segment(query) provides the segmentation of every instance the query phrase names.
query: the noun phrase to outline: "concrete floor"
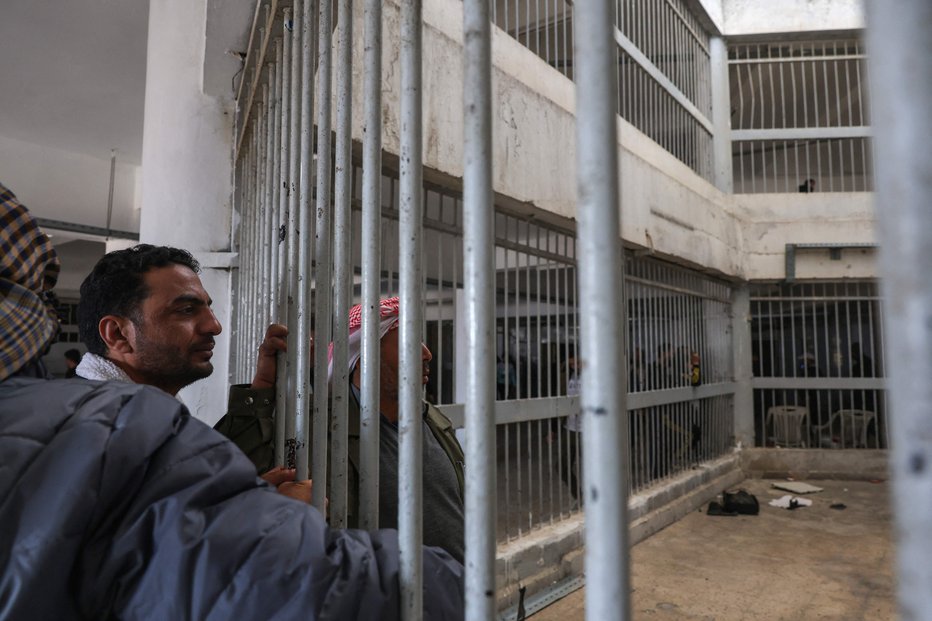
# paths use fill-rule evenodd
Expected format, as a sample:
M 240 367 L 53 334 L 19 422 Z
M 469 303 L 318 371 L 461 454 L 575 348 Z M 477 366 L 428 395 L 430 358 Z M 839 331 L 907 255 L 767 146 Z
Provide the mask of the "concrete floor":
M 814 505 L 790 511 L 769 506 L 767 502 L 788 493 L 770 488 L 773 481 L 748 479 L 740 486 L 757 496 L 762 508 L 758 516 L 712 517 L 705 514 L 706 506 L 635 546 L 632 555 L 632 610 L 635 621 L 811 620 L 883 620 L 895 618 L 894 550 L 887 483 L 848 481 L 807 481 L 825 490 L 804 496 L 812 500 Z M 584 618 L 584 587 L 529 618 L 534 621 L 565 621 Z M 848 506 L 842 511 L 828 508 L 834 502 Z

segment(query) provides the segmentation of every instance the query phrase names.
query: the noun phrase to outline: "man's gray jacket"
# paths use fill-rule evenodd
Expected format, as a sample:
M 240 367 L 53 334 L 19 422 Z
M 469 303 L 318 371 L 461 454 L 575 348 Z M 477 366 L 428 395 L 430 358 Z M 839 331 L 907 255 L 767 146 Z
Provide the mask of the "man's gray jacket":
M 256 478 L 256 468 L 230 441 L 190 416 L 181 403 L 155 388 L 131 384 L 74 379 L 53 381 L 13 378 L 0 384 L 0 618 L 59 619 L 94 618 L 159 619 L 394 619 L 399 617 L 399 557 L 396 532 L 331 531 L 316 510 L 284 496 Z M 462 567 L 441 550 L 424 549 L 425 618 L 458 620 L 463 614 Z

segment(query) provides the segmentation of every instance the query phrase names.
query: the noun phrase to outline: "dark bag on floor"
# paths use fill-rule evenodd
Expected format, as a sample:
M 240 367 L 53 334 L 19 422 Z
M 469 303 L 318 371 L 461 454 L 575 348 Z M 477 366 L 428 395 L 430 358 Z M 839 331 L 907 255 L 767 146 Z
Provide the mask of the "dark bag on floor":
M 757 515 L 759 512 L 759 504 L 757 498 L 753 495 L 743 490 L 727 491 L 723 492 L 723 507 L 726 512 L 733 512 L 745 515 Z

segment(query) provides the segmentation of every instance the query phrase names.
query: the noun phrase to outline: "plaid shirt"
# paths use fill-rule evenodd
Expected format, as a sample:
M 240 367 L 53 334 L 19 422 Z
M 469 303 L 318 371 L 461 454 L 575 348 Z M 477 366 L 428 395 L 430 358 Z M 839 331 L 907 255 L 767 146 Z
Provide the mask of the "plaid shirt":
M 8 188 L 0 183 L 0 382 L 9 377 L 41 355 L 57 333 L 59 327 L 51 290 L 56 284 L 60 269 L 59 259 L 51 243 L 25 208 Z

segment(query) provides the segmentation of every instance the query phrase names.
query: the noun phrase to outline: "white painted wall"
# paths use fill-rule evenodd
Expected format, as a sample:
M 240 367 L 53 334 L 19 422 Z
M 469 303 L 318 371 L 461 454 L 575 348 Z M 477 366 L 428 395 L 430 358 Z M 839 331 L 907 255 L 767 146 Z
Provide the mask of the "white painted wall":
M 723 0 L 691 0 L 694 9 L 703 11 L 711 21 L 717 33 L 722 33 L 724 29 L 724 15 Z M 695 5 L 699 5 L 697 8 Z
M 106 228 L 110 172 L 110 160 L 73 152 L 0 136 L 0 179 L 35 216 Z M 136 182 L 140 167 L 122 162 L 118 152 L 114 189 L 114 208 L 111 228 L 134 232 L 139 230 L 140 203 L 136 193 Z
M 785 244 L 792 243 L 876 243 L 876 224 L 873 205 L 873 193 L 826 193 L 804 194 L 777 194 L 735 195 L 745 218 L 744 277 L 748 279 L 782 279 L 785 275 Z M 879 278 L 875 250 L 842 250 L 841 260 L 831 260 L 827 250 L 797 252 L 796 279 L 841 278 Z
M 232 216 L 232 107 L 228 98 L 219 98 L 204 94 L 202 85 L 205 45 L 206 0 L 175 1 L 151 0 L 150 5 L 142 166 L 142 212 L 140 235 L 143 242 L 178 246 L 191 251 L 203 264 L 201 280 L 214 301 L 214 311 L 226 331 L 217 338 L 212 376 L 182 391 L 181 396 L 194 415 L 209 423 L 217 421 L 225 412 L 228 377 L 230 314 L 231 300 L 230 257 Z
M 848 30 L 863 29 L 865 25 L 863 0 L 722 0 L 725 36 L 805 32 L 824 30 Z

